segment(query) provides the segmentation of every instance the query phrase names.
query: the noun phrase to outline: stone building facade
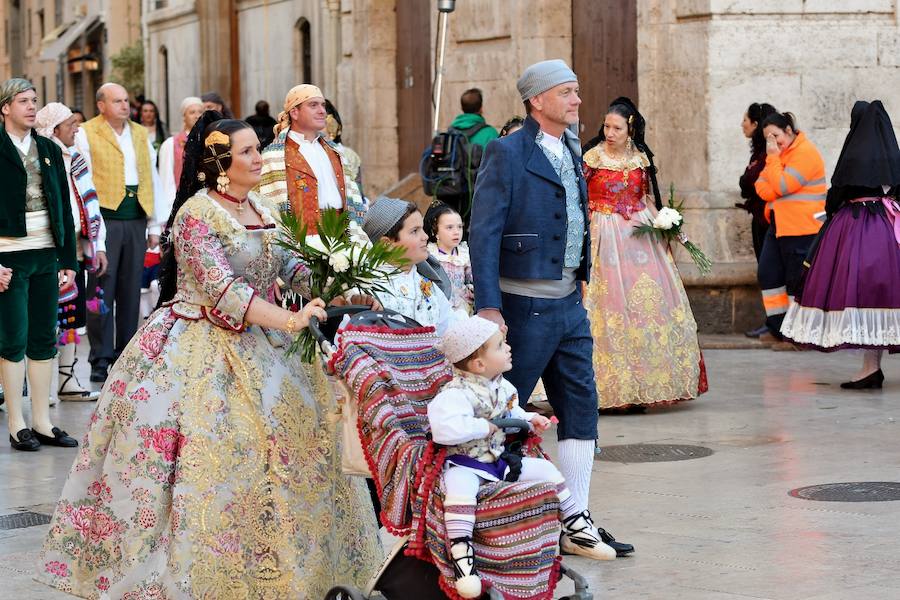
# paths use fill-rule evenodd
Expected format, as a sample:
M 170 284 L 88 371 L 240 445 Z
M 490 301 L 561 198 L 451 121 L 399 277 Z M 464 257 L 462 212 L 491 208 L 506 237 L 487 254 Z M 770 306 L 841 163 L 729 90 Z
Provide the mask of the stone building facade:
M 0 21 L 4 25 L 2 50 L 0 54 L 0 80 L 12 77 L 26 77 L 35 84 L 41 104 L 58 100 L 70 106 L 80 108 L 89 118 L 96 113 L 94 98 L 96 89 L 109 78 L 111 67 L 109 58 L 141 38 L 141 0 L 6 0 L 0 1 Z
M 737 182 L 750 153 L 738 125 L 748 104 L 763 100 L 796 114 L 801 128 L 820 147 L 831 170 L 847 129 L 852 102 L 859 98 L 881 98 L 900 123 L 900 18 L 897 0 L 479 0 L 458 0 L 450 17 L 439 128 L 446 126 L 458 111 L 458 97 L 465 88 L 480 87 L 485 93 L 485 117 L 496 126 L 523 110 L 514 82 L 525 66 L 544 58 L 562 58 L 572 63 L 582 79 L 584 139 L 594 136 L 608 102 L 620 94 L 636 98 L 649 123 L 648 140 L 658 157 L 661 187 L 673 184 L 688 208 L 686 228 L 715 262 L 712 275 L 702 278 L 678 255 L 702 331 L 739 331 L 759 324 L 762 314 L 756 284 L 748 215 L 732 206 L 739 200 Z M 289 87 L 304 81 L 317 83 L 340 110 L 345 126 L 344 141 L 363 157 L 366 193 L 372 196 L 387 189 L 414 195 L 418 159 L 431 136 L 437 5 L 433 0 L 143 0 L 147 96 L 159 102 L 168 121 L 177 123 L 181 98 L 215 89 L 228 99 L 239 116 L 250 114 L 257 99 L 268 100 L 276 114 Z

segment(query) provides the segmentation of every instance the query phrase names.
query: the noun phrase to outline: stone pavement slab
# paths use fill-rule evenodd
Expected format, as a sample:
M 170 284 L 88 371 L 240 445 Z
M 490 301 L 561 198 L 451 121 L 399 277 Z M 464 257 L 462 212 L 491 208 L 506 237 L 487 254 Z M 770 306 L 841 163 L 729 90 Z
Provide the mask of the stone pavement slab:
M 788 496 L 790 489 L 832 482 L 900 480 L 900 359 L 885 356 L 886 388 L 878 391 L 843 391 L 837 384 L 851 377 L 861 359 L 853 353 L 783 353 L 749 350 L 706 350 L 711 390 L 698 400 L 642 414 L 600 417 L 601 446 L 648 443 L 698 445 L 714 450 L 709 457 L 673 462 L 594 462 L 591 508 L 597 522 L 621 540 L 635 544 L 636 555 L 604 564 L 567 556 L 564 561 L 587 576 L 597 599 L 788 600 L 900 599 L 900 502 L 815 502 Z M 45 448 L 36 453 L 16 453 L 0 442 L 0 516 L 24 510 L 50 514 L 74 455 L 65 449 Z M 70 597 L 33 582 L 29 577 L 47 526 L 0 531 L 0 598 L 51 599 Z M 56 423 L 80 438 L 92 411 L 92 404 L 64 403 L 52 410 Z M 0 441 L 6 441 L 5 419 L 0 419 Z M 548 436 L 547 449 L 554 456 L 556 443 Z M 560 595 L 572 590 L 562 585 Z

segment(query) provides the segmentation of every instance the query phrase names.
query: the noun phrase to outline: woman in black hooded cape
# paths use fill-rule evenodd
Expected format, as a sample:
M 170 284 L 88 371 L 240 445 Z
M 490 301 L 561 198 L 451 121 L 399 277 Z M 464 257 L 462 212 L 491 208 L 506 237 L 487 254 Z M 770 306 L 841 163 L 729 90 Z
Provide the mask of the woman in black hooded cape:
M 840 385 L 845 389 L 882 388 L 884 377 L 880 367 L 883 350 L 900 353 L 900 169 L 900 151 L 890 118 L 879 99 L 872 102 L 856 102 L 851 114 L 851 127 L 836 165 L 826 203 L 827 222 L 817 241 L 801 295 L 788 311 L 781 330 L 786 337 L 801 345 L 825 352 L 844 349 L 865 349 L 862 367 L 853 379 Z

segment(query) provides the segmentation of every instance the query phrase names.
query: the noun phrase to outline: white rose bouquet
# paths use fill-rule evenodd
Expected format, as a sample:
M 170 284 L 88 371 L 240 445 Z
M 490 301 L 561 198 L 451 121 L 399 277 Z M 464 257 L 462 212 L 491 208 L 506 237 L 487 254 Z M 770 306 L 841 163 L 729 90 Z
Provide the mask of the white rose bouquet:
M 290 252 L 305 264 L 310 271 L 309 286 L 311 298 L 321 298 L 327 304 L 351 292 L 355 294 L 372 295 L 385 289 L 382 283 L 390 276 L 396 273 L 404 261 L 404 250 L 380 241 L 373 244 L 359 225 L 351 220 L 348 212 L 338 213 L 334 208 L 322 211 L 316 235 L 308 235 L 306 226 L 301 219 L 288 212 L 281 213 L 281 233 L 276 243 Z M 303 329 L 290 348 L 291 352 L 300 350 L 303 361 L 312 363 L 315 358 L 316 342 L 308 329 Z
M 636 225 L 634 235 L 651 235 L 662 241 L 670 243 L 674 240 L 681 243 L 694 261 L 702 275 L 708 274 L 711 270 L 711 261 L 698 246 L 689 240 L 686 234 L 682 231 L 683 219 L 683 202 L 675 202 L 674 184 L 670 189 L 668 204 L 661 209 L 650 224 Z

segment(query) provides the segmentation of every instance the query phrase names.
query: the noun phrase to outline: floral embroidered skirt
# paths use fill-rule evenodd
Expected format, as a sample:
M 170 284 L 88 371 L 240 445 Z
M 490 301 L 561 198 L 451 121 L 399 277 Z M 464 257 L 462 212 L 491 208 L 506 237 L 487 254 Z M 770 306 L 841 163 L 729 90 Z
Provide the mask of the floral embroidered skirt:
M 693 398 L 706 390 L 705 372 L 698 344 L 697 327 L 679 273 L 665 245 L 646 236 L 636 237 L 632 234 L 635 225 L 651 222 L 652 216 L 647 208 L 626 219 L 618 214 L 593 213 L 591 224 L 592 248 L 592 271 L 585 302 L 594 341 L 593 360 L 600 408 L 604 409 L 643 405 L 665 404 Z
M 363 585 L 378 568 L 381 556 L 374 513 L 363 481 L 342 475 L 337 435 L 329 420 L 331 394 L 326 381 L 285 353 L 284 337 L 252 325 L 241 334 L 218 328 L 207 321 L 179 318 L 167 307 L 153 314 L 113 367 L 59 501 L 39 561 L 37 578 L 56 588 L 86 598 L 217 598 L 242 599 L 321 598 L 335 583 Z

